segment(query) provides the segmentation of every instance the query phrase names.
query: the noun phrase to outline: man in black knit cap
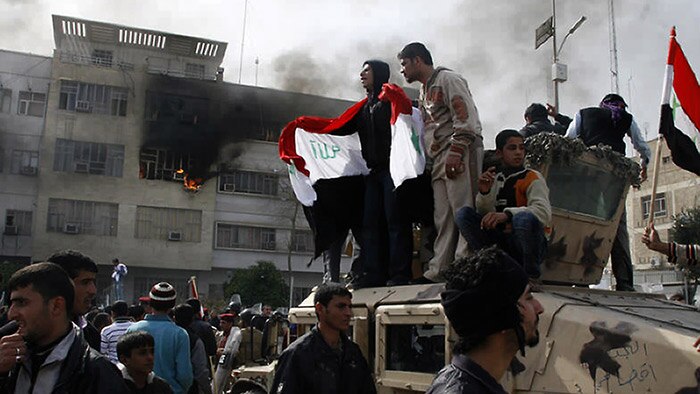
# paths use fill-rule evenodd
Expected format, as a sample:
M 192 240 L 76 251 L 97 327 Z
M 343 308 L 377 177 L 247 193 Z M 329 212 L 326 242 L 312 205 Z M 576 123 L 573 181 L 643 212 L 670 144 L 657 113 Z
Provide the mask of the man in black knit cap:
M 532 296 L 527 274 L 519 264 L 498 248 L 492 247 L 481 250 L 471 257 L 455 260 L 444 276 L 450 278 L 446 284 L 446 291 L 441 294 L 444 311 L 459 338 L 454 348 L 452 362 L 438 373 L 427 393 L 507 393 L 498 382 L 502 378 L 518 350 L 524 355 L 526 345 L 533 348 L 539 341 L 538 322 L 544 307 Z

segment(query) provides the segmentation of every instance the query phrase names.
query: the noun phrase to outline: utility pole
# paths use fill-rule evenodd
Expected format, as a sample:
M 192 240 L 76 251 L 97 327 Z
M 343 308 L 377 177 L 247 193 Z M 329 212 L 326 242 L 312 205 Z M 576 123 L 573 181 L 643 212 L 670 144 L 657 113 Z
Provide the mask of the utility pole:
M 555 4 L 556 0 L 552 0 L 552 31 L 553 53 L 553 67 L 556 67 L 558 60 L 558 54 L 556 42 L 556 8 Z M 553 89 L 554 105 L 557 110 L 559 110 L 559 100 L 558 87 L 559 81 L 553 77 Z
M 243 24 L 242 33 L 240 57 L 239 68 L 238 84 L 242 83 L 241 82 L 242 72 L 243 59 L 244 51 L 244 44 L 246 28 L 247 12 L 247 8 L 248 0 L 245 0 L 244 7 Z
M 609 0 L 609 30 L 610 52 L 610 61 L 611 83 L 611 91 L 615 93 L 619 93 L 618 74 L 618 60 L 617 53 L 616 36 L 616 32 L 614 12 L 614 0 Z

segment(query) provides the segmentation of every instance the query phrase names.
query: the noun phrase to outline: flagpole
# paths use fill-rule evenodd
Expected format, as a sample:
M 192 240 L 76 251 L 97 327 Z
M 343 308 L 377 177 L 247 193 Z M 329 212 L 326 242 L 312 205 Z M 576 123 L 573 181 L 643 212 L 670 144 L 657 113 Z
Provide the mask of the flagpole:
M 658 177 L 660 164 L 661 150 L 664 140 L 663 135 L 659 132 L 653 163 L 652 188 L 649 213 L 648 227 L 652 226 L 654 219 L 654 215 L 656 195 L 658 183 Z M 669 53 L 666 67 L 662 92 L 661 105 L 668 104 L 670 103 L 670 99 L 673 79 L 673 67 L 671 63 L 673 56 L 672 52 L 674 47 L 672 43 L 675 39 L 676 33 L 675 26 L 673 26 L 670 33 Z M 661 115 L 659 118 L 659 131 L 661 127 Z

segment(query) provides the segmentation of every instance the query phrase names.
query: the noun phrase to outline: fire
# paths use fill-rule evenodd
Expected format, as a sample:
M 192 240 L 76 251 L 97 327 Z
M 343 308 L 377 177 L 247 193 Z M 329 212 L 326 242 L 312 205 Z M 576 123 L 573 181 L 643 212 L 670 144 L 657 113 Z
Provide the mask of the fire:
M 188 173 L 187 175 L 183 169 L 179 169 L 175 172 L 178 174 L 184 174 L 183 179 L 183 186 L 186 191 L 194 192 L 198 192 L 200 190 L 203 179 L 201 178 L 190 178 Z

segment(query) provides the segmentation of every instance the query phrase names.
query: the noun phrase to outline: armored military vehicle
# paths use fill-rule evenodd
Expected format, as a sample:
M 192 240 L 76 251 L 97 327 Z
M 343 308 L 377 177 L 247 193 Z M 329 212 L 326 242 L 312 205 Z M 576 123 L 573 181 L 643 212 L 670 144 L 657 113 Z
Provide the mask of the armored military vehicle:
M 551 134 L 540 134 L 527 140 L 528 162 L 545 176 L 549 187 L 553 214 L 552 231 L 547 258 L 542 267 L 544 285 L 535 296 L 546 309 L 539 322 L 540 344 L 526 351 L 526 357 L 517 356 L 523 367 L 508 373 L 501 382 L 507 391 L 522 393 L 620 393 L 631 392 L 668 393 L 700 393 L 700 355 L 692 346 L 700 334 L 700 314 L 692 307 L 668 301 L 663 297 L 647 294 L 589 289 L 587 285 L 598 283 L 608 259 L 629 187 L 639 183 L 639 165 L 603 147 L 586 148 L 578 139 L 573 141 Z M 350 336 L 359 345 L 374 371 L 377 388 L 380 393 L 417 393 L 426 391 L 438 371 L 450 361 L 456 336 L 439 303 L 444 284 L 408 286 L 360 289 L 353 292 L 353 319 Z M 296 324 L 299 337 L 316 323 L 312 294 L 289 314 L 290 322 Z

